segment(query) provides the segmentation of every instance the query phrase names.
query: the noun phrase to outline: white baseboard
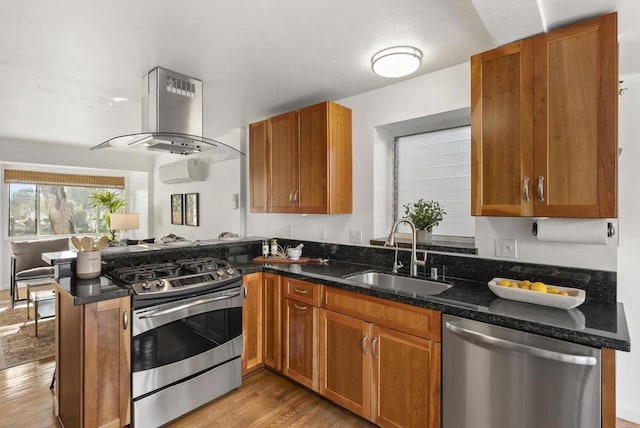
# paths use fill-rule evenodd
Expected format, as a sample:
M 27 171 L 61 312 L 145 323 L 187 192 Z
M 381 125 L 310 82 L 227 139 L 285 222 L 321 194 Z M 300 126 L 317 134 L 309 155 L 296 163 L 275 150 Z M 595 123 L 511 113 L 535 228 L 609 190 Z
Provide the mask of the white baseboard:
M 624 420 L 638 424 L 640 424 L 640 410 L 637 408 L 632 409 L 630 408 L 625 408 L 618 405 L 616 409 L 616 414 L 617 418 L 624 419 Z

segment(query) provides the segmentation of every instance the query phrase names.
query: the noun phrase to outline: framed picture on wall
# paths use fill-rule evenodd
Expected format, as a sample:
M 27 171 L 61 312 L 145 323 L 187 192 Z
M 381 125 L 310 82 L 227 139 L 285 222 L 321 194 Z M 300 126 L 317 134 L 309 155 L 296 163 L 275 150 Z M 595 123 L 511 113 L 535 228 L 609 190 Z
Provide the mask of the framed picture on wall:
M 185 225 L 194 226 L 199 226 L 199 193 L 186 193 L 185 196 Z
M 171 194 L 171 224 L 179 225 L 183 224 L 183 194 Z

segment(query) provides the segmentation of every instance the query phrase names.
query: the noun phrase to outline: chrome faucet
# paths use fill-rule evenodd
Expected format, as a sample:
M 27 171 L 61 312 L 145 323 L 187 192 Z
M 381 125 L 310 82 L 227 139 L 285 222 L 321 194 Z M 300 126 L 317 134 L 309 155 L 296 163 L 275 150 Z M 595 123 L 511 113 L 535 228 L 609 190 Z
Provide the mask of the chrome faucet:
M 416 229 L 412 221 L 406 218 L 401 218 L 396 221 L 392 227 L 389 235 L 385 243 L 386 246 L 395 246 L 395 259 L 392 271 L 393 273 L 397 273 L 398 268 L 402 267 L 402 264 L 397 262 L 398 247 L 395 238 L 395 234 L 398 227 L 401 223 L 405 223 L 410 226 L 412 233 L 412 243 L 410 267 L 410 275 L 415 277 L 417 274 L 417 266 L 425 266 L 427 260 L 427 256 L 426 252 L 423 260 L 417 260 L 416 241 Z

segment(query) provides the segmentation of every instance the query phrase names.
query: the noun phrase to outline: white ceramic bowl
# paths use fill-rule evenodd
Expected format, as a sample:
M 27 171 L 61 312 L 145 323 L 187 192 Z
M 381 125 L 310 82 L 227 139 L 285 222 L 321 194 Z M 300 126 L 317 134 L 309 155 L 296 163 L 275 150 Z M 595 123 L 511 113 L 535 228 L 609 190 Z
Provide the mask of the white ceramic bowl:
M 290 248 L 287 251 L 287 255 L 289 259 L 294 260 L 299 260 L 301 256 L 302 252 L 302 249 Z

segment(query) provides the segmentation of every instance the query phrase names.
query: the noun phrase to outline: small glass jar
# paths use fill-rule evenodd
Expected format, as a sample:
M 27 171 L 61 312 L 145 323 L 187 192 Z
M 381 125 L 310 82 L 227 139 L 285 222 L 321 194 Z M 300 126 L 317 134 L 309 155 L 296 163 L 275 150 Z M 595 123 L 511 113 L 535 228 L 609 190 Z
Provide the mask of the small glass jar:
M 269 243 L 267 240 L 263 240 L 262 243 L 262 256 L 264 257 L 268 257 L 270 252 L 270 248 Z
M 275 238 L 271 240 L 271 255 L 273 256 L 277 256 L 278 252 L 278 245 L 277 238 L 276 240 Z

